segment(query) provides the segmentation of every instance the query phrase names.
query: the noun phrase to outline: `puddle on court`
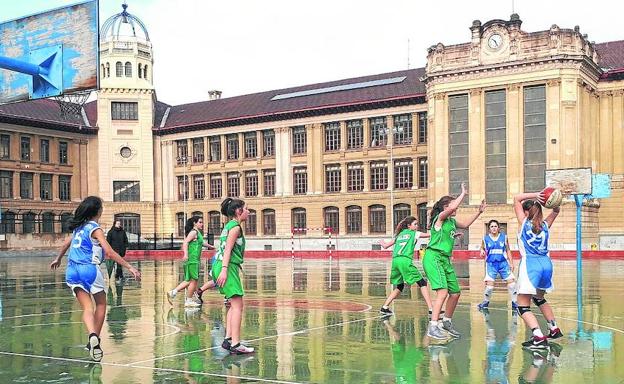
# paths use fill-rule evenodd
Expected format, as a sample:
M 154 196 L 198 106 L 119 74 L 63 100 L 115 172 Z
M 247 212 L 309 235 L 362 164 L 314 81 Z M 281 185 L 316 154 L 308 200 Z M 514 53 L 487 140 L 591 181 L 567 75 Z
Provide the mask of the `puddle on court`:
M 182 277 L 180 263 L 171 261 L 135 261 L 142 271 L 143 281 L 109 285 L 107 317 L 102 332 L 104 355 L 103 364 L 90 364 L 85 348 L 86 336 L 79 308 L 65 284 L 63 274 L 47 271 L 48 260 L 43 258 L 0 259 L 0 382 L 35 383 L 153 383 L 170 382 L 207 383 L 266 382 L 365 383 L 501 383 L 512 382 L 561 383 L 600 383 L 619 382 L 624 375 L 624 366 L 615 359 L 624 353 L 624 310 L 621 305 L 621 293 L 624 289 L 624 261 L 593 261 L 584 263 L 583 324 L 577 321 L 575 261 L 555 261 L 555 292 L 548 297 L 565 335 L 545 353 L 532 353 L 522 350 L 520 343 L 528 337 L 524 324 L 509 311 L 505 286 L 498 285 L 488 314 L 476 310 L 475 305 L 482 300 L 483 264 L 475 260 L 456 263 L 463 294 L 454 318 L 455 327 L 463 334 L 462 338 L 445 345 L 437 344 L 426 338 L 427 312 L 417 289 L 406 290 L 393 307 L 397 315 L 383 322 L 377 312 L 388 290 L 389 263 L 384 260 L 336 260 L 332 263 L 315 260 L 248 260 L 244 266 L 246 297 L 242 336 L 258 351 L 252 356 L 229 356 L 219 347 L 223 337 L 223 301 L 217 293 L 205 293 L 205 306 L 198 310 L 184 310 L 181 296 L 172 308 L 164 296 Z

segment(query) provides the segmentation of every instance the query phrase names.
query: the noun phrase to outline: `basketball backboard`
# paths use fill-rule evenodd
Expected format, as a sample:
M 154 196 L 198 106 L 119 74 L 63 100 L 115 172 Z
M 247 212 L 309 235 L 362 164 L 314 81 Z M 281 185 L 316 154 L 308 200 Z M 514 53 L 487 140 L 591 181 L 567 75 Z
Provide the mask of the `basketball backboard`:
M 560 189 L 564 195 L 588 195 L 592 193 L 592 172 L 591 168 L 571 168 L 567 169 L 551 169 L 545 171 L 545 186 Z
M 99 35 L 98 0 L 87 1 L 0 23 L 0 104 L 68 94 L 79 91 L 95 90 L 98 86 L 98 65 Z

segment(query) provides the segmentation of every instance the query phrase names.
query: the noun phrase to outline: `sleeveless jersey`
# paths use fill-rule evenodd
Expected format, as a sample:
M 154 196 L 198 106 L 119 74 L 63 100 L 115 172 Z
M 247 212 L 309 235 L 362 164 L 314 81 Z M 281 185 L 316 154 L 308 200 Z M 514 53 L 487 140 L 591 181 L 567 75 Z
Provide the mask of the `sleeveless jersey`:
M 200 230 L 195 230 L 197 234 L 196 239 L 192 241 L 188 245 L 188 259 L 189 263 L 194 263 L 199 262 L 203 245 L 203 235 Z
M 240 234 L 235 243 L 230 256 L 230 262 L 237 264 L 242 264 L 245 247 L 246 242 L 241 228 Z M 224 227 L 222 233 L 221 231 L 219 248 L 217 252 L 217 260 L 221 260 L 222 262 L 228 235 L 230 230 L 241 225 L 235 220 L 230 220 Z
M 525 219 L 518 234 L 518 244 L 520 253 L 524 257 L 549 257 L 548 245 L 549 237 L 549 229 L 545 221 L 541 223 L 542 229 L 539 234 L 535 234 L 532 229 L 532 221 Z
M 492 238 L 489 233 L 484 236 L 484 240 L 486 255 L 486 262 L 498 262 L 506 260 L 505 256 L 506 254 L 506 235 L 503 233 L 499 233 L 498 237 L 496 240 Z
M 438 230 L 434 227 L 439 217 L 437 217 L 433 220 L 433 224 L 430 230 L 430 240 L 427 248 L 435 250 L 448 257 L 452 255 L 455 240 L 454 238 L 456 227 L 456 221 L 454 218 L 450 217 L 443 221 L 440 229 Z
M 404 229 L 397 235 L 393 249 L 393 258 L 400 257 L 407 257 L 413 260 L 414 249 L 420 235 L 420 232 L 415 231 L 408 229 Z
M 98 241 L 90 236 L 94 231 L 100 228 L 99 224 L 93 221 L 91 221 L 77 228 L 73 231 L 71 244 L 68 259 L 72 262 L 78 264 L 100 264 L 104 259 L 104 255 L 101 247 Z

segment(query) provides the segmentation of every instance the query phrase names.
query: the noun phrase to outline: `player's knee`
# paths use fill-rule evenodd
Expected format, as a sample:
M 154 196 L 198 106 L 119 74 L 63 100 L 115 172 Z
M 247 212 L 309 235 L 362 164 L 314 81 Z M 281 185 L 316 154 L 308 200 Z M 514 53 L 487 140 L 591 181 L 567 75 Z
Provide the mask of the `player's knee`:
M 518 313 L 519 313 L 521 317 L 524 313 L 531 312 L 531 310 L 529 306 L 518 306 Z
M 419 287 L 423 287 L 427 286 L 427 280 L 423 278 L 416 282 L 416 283 Z
M 401 283 L 396 285 L 396 289 L 397 289 L 401 292 L 403 292 L 405 285 L 404 283 Z
M 541 306 L 547 302 L 545 298 L 541 298 L 533 296 L 532 299 L 533 303 L 537 306 L 539 307 Z

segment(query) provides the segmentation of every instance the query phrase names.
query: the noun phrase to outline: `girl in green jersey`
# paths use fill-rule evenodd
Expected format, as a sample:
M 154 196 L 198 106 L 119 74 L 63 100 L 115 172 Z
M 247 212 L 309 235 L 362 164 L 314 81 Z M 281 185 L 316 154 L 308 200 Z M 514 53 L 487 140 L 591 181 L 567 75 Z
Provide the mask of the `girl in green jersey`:
M 462 192 L 455 200 L 450 196 L 444 196 L 432 207 L 430 226 L 430 240 L 424 256 L 423 267 L 432 289 L 436 292 L 436 298 L 433 304 L 432 316 L 427 334 L 430 338 L 439 339 L 446 339 L 448 335 L 455 337 L 462 336 L 453 326 L 451 319 L 460 297 L 460 288 L 454 268 L 450 260 L 455 240 L 457 228 L 467 228 L 479 217 L 486 207 L 486 202 L 482 201 L 477 213 L 467 219 L 459 220 L 455 218 L 457 209 L 468 192 L 463 182 L 461 186 Z M 439 321 L 440 314 L 445 300 L 447 300 L 444 317 Z
M 397 226 L 395 230 L 395 236 L 393 240 L 389 242 L 381 241 L 380 243 L 384 248 L 388 248 L 393 245 L 393 256 L 390 279 L 392 285 L 395 287 L 386 300 L 380 310 L 381 315 L 391 316 L 393 313 L 389 306 L 400 294 L 404 290 L 405 284 L 410 285 L 417 284 L 430 311 L 432 307 L 427 282 L 413 263 L 414 251 L 419 238 L 429 237 L 429 234 L 418 232 L 418 220 L 412 216 L 408 216 L 401 221 Z
M 230 308 L 226 314 L 226 337 L 221 346 L 233 354 L 240 354 L 253 353 L 254 349 L 240 343 L 240 335 L 243 307 L 243 297 L 244 293 L 240 273 L 241 266 L 243 262 L 245 247 L 245 240 L 241 226 L 248 218 L 249 212 L 243 200 L 227 198 L 221 203 L 221 213 L 229 219 L 220 236 L 220 242 L 215 261 L 212 268 L 215 281 L 221 292 L 230 302 Z

